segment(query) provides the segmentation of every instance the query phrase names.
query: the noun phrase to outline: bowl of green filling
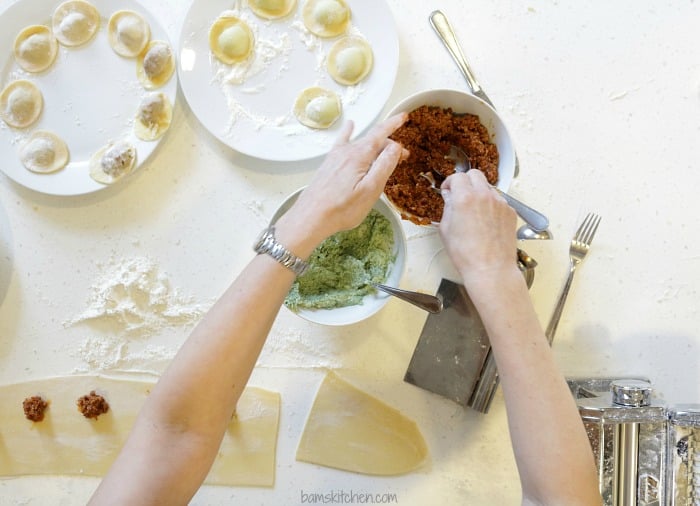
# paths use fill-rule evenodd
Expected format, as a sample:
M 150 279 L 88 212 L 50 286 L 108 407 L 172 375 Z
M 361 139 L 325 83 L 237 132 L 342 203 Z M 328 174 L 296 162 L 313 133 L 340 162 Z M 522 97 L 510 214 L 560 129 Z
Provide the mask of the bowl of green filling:
M 309 268 L 306 273 L 295 280 L 284 302 L 286 307 L 306 320 L 321 324 L 336 326 L 353 324 L 372 316 L 386 304 L 389 296 L 373 288 L 372 282 L 398 286 L 404 271 L 406 254 L 406 240 L 399 216 L 382 196 L 376 203 L 360 225 L 353 229 L 336 233 L 318 246 L 309 258 Z M 272 218 L 272 224 L 289 209 L 304 188 L 287 198 Z

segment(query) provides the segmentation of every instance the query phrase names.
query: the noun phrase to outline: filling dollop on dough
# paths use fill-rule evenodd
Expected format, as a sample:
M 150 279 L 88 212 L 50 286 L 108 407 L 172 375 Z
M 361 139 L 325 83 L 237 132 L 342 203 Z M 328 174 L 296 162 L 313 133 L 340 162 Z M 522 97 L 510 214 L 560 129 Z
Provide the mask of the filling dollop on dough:
M 161 93 L 155 93 L 146 96 L 142 101 L 137 112 L 134 129 L 138 138 L 148 141 L 155 140 L 161 137 L 169 127 L 172 119 L 172 106 L 167 96 Z
M 218 18 L 212 25 L 210 29 L 209 36 L 210 49 L 217 59 L 227 64 L 233 64 L 247 59 L 254 49 L 254 35 L 247 23 L 240 19 L 232 16 L 224 16 Z
M 18 80 L 10 83 L 0 94 L 0 115 L 5 122 L 9 125 L 16 128 L 25 128 L 32 125 L 39 117 L 43 108 L 43 98 L 41 92 L 32 82 L 25 80 Z
M 248 4 L 250 8 L 256 15 L 265 19 L 275 19 L 283 17 L 289 14 L 293 10 L 296 5 L 296 0 L 249 0 Z
M 303 22 L 307 29 L 319 37 L 333 37 L 341 34 L 345 32 L 349 24 L 351 12 L 344 0 L 307 0 L 302 13 Z
M 339 97 L 333 91 L 318 87 L 313 87 L 305 90 L 298 97 L 294 108 L 294 112 L 299 122 L 312 128 L 323 129 L 330 127 L 342 115 L 342 106 Z
M 128 58 L 132 58 L 138 56 L 146 47 L 150 39 L 150 27 L 146 20 L 139 14 L 135 12 L 123 10 L 115 13 L 111 16 L 108 27 L 108 35 L 111 46 L 115 52 L 121 56 Z
M 68 164 L 69 154 L 66 143 L 55 134 L 47 131 L 36 131 L 20 149 L 20 159 L 22 163 L 28 170 L 38 173 L 49 173 L 57 171 L 63 168 Z
M 357 37 L 345 37 L 336 42 L 329 51 L 327 63 L 328 72 L 335 81 L 341 84 L 348 85 L 353 85 L 364 79 L 369 73 L 373 65 L 373 55 L 372 50 L 368 42 L 364 39 Z
M 130 172 L 134 165 L 136 160 L 136 149 L 129 143 L 125 141 L 119 141 L 101 149 L 91 158 L 90 167 L 90 174 L 92 178 L 101 183 L 109 184 L 114 182 Z
M 48 27 L 40 25 L 34 25 L 26 28 L 19 33 L 15 41 L 14 50 L 15 58 L 19 66 L 29 72 L 40 72 L 48 68 L 55 60 L 57 54 L 58 42 L 51 32 Z
M 166 83 L 172 75 L 174 70 L 174 58 L 172 50 L 168 43 L 161 41 L 151 41 L 140 59 L 137 74 L 145 88 L 150 89 L 159 87 Z
M 91 40 L 98 30 L 100 23 L 100 15 L 96 8 L 90 3 L 84 0 L 69 0 L 58 6 L 54 12 L 52 19 L 53 33 L 60 43 L 66 46 L 79 46 Z

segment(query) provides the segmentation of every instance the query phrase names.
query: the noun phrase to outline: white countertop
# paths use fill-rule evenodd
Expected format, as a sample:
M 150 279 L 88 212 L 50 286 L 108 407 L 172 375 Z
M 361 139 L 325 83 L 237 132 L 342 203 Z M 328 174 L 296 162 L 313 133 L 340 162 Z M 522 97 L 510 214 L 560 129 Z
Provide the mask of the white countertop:
M 553 347 L 566 376 L 642 375 L 648 377 L 667 403 L 700 402 L 700 367 L 700 241 L 697 196 L 700 178 L 695 155 L 700 138 L 700 67 L 696 34 L 700 2 L 534 2 L 445 0 L 438 5 L 412 0 L 388 0 L 399 30 L 401 56 L 397 80 L 386 109 L 411 92 L 434 87 L 465 88 L 463 77 L 427 23 L 430 10 L 438 7 L 450 18 L 476 75 L 507 123 L 519 155 L 521 171 L 510 192 L 549 215 L 555 240 L 521 244 L 539 263 L 531 296 L 545 326 L 568 270 L 568 240 L 588 210 L 604 217 L 588 258 L 579 268 Z M 182 324 L 147 336 L 115 333 L 114 328 L 63 323 L 84 311 L 95 281 L 111 267 L 129 259 L 147 258 L 181 295 L 207 308 L 253 255 L 250 245 L 284 197 L 307 182 L 318 162 L 263 163 L 238 155 L 206 132 L 179 93 L 172 127 L 153 157 L 128 183 L 81 197 L 51 197 L 28 190 L 0 175 L 0 384 L 75 373 L 139 369 L 160 372 L 190 330 Z M 502 397 L 499 392 L 488 415 L 480 415 L 401 381 L 426 315 L 395 299 L 377 315 L 357 325 L 330 329 L 306 322 L 283 308 L 250 383 L 281 392 L 282 406 L 275 489 L 203 487 L 192 504 L 299 504 L 302 492 L 395 493 L 401 506 L 431 504 L 517 504 L 520 490 L 509 440 Z M 415 418 L 429 445 L 432 462 L 426 471 L 396 478 L 365 477 L 295 462 L 294 452 L 324 367 L 337 368 L 355 384 Z M 0 504 L 83 504 L 98 482 L 90 478 L 25 477 L 0 480 Z M 403 288 L 434 291 L 444 272 L 437 233 L 406 223 L 409 250 Z M 164 25 L 175 43 L 189 3 L 172 0 L 141 0 Z

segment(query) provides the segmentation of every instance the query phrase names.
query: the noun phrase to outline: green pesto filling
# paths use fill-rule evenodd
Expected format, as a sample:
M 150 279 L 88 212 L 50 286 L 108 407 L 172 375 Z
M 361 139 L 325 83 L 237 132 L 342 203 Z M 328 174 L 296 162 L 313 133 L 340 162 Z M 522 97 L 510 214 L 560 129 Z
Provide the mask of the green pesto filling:
M 285 300 L 285 306 L 294 311 L 301 309 L 328 309 L 361 304 L 364 296 L 376 292 L 371 283 L 383 283 L 387 276 L 390 265 L 396 257 L 393 253 L 394 241 L 393 231 L 389 220 L 379 212 L 373 209 L 360 225 L 354 229 L 337 233 L 327 239 L 315 249 L 309 259 L 310 267 L 304 275 L 296 279 Z

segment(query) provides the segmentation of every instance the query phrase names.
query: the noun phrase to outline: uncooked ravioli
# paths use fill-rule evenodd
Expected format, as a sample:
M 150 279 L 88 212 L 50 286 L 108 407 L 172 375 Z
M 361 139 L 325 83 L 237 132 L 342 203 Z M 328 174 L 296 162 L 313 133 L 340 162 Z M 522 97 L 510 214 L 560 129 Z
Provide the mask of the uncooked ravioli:
M 398 475 L 410 472 L 422 466 L 428 454 L 426 443 L 416 424 L 397 410 L 349 384 L 333 373 L 328 373 L 317 394 L 305 425 L 296 456 L 298 460 L 343 470 L 372 475 Z
M 69 152 L 66 143 L 54 133 L 48 131 L 38 130 L 32 134 L 28 140 L 21 147 L 19 153 L 20 159 L 22 163 L 28 170 L 38 173 L 49 173 L 57 171 L 65 167 L 69 159 Z
M 29 72 L 40 72 L 47 69 L 55 60 L 57 54 L 58 42 L 47 26 L 39 25 L 33 25 L 27 27 L 20 32 L 16 38 L 14 44 L 14 53 L 16 61 L 20 67 Z
M 100 24 L 100 15 L 96 8 L 90 3 L 84 0 L 68 0 L 57 7 L 54 12 L 52 18 L 53 33 L 60 43 L 65 46 L 79 46 L 86 43 L 91 40 L 99 28 Z
M 161 137 L 169 127 L 172 119 L 172 106 L 167 96 L 162 93 L 153 93 L 148 95 L 142 100 L 135 118 L 134 126 L 134 130 L 137 137 L 143 140 L 150 141 L 155 140 Z
M 333 44 L 329 51 L 327 59 L 327 69 L 332 78 L 337 82 L 344 85 L 352 85 L 356 84 L 365 78 L 369 73 L 373 64 L 373 55 L 372 50 L 369 44 L 364 38 L 354 37 L 344 37 Z
M 248 5 L 253 12 L 258 16 L 265 19 L 276 19 L 281 18 L 289 14 L 296 5 L 296 0 L 248 0 Z
M 333 91 L 318 87 L 313 87 L 303 90 L 296 100 L 294 108 L 294 114 L 301 123 L 309 127 L 319 129 L 324 129 L 330 127 L 342 115 L 342 106 L 339 97 Z
M 108 25 L 108 36 L 110 44 L 114 51 L 119 55 L 128 58 L 132 58 L 137 56 L 144 50 L 150 39 L 150 27 L 147 21 L 139 14 L 135 12 L 127 10 L 122 10 L 114 13 L 110 18 Z
M 146 89 L 152 89 L 157 88 L 163 85 L 169 80 L 173 73 L 175 67 L 174 56 L 170 46 L 167 42 L 155 40 L 149 43 L 145 51 L 139 55 L 137 66 L 137 76 Z
M 120 179 L 130 172 L 134 166 L 136 161 L 136 148 L 126 141 L 117 141 L 119 142 L 109 144 L 100 149 L 91 157 L 89 165 L 89 172 L 91 177 L 96 181 L 105 184 L 110 184 Z
M 43 107 L 43 96 L 37 86 L 30 81 L 26 80 L 18 80 L 10 83 L 6 87 L 0 94 L 0 117 L 9 125 L 16 128 L 25 128 L 35 123 L 41 114 Z
M 215 57 L 224 63 L 231 64 L 237 63 L 245 60 L 251 55 L 254 49 L 254 36 L 252 31 L 246 22 L 234 16 L 220 16 L 212 25 L 209 32 L 209 40 L 210 48 Z
M 305 27 L 314 34 L 320 37 L 333 37 L 341 34 L 345 32 L 349 24 L 351 16 L 351 12 L 344 0 L 307 0 L 303 8 L 302 16 Z

